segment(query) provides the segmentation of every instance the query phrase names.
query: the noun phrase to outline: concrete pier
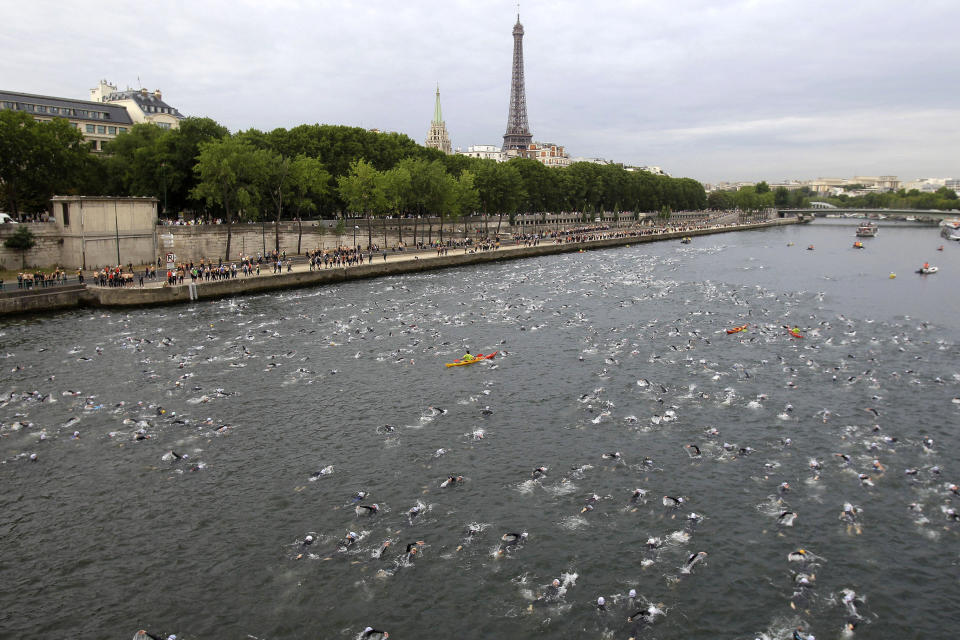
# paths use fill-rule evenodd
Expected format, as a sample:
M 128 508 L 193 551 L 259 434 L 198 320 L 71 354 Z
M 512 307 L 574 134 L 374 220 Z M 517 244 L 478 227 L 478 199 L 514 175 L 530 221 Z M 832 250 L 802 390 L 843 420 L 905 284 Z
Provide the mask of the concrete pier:
M 505 260 L 532 258 L 562 253 L 595 250 L 652 242 L 678 240 L 686 236 L 693 237 L 721 233 L 758 229 L 795 223 L 796 219 L 777 219 L 764 222 L 608 238 L 590 241 L 557 243 L 552 239 L 545 239 L 535 246 L 503 246 L 494 250 L 463 253 L 463 249 L 450 249 L 449 255 L 437 256 L 435 251 L 412 253 L 389 253 L 386 261 L 376 254 L 372 263 L 349 267 L 311 270 L 305 265 L 299 265 L 293 272 L 198 282 L 194 286 L 187 280 L 182 286 L 110 287 L 89 286 L 33 291 L 30 295 L 0 296 L 0 315 L 44 311 L 82 306 L 125 308 L 186 303 L 275 290 L 341 283 L 346 281 L 481 264 Z

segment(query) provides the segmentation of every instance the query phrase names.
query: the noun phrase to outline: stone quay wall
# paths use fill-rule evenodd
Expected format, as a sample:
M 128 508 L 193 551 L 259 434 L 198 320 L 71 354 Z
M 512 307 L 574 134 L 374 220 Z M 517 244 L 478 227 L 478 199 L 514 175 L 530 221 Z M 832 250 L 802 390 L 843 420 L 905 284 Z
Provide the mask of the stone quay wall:
M 795 223 L 794 218 L 733 226 L 681 231 L 641 236 L 610 238 L 585 242 L 557 243 L 547 240 L 536 246 L 506 246 L 498 250 L 470 253 L 459 253 L 416 260 L 408 259 L 382 262 L 376 261 L 361 266 L 277 274 L 200 283 L 148 288 L 88 288 L 82 302 L 92 306 L 129 307 L 183 303 L 195 300 L 216 299 L 243 294 L 337 283 L 348 281 L 487 263 L 505 260 L 536 257 L 585 250 L 592 250 L 711 234 L 756 229 Z
M 25 259 L 27 269 L 34 267 L 62 265 L 62 257 L 64 241 L 62 230 L 54 223 L 42 223 L 0 224 L 0 269 L 16 271 L 22 270 L 22 259 Z M 8 249 L 4 246 L 4 241 L 15 233 L 20 226 L 25 226 L 33 233 L 36 243 L 35 247 L 22 256 L 20 251 Z

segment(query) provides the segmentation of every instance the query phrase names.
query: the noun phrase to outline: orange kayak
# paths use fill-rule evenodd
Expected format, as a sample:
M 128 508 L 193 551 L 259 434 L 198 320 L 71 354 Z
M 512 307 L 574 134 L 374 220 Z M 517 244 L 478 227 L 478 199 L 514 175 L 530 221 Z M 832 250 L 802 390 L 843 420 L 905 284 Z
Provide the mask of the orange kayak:
M 498 351 L 495 351 L 491 353 L 486 355 L 482 354 L 478 354 L 471 360 L 466 361 L 462 361 L 458 359 L 451 363 L 445 363 L 445 367 L 461 366 L 466 365 L 473 364 L 482 360 L 488 360 L 494 358 L 495 355 L 497 355 Z
M 800 332 L 790 328 L 789 332 L 792 337 L 801 339 L 805 337 Z
M 744 324 L 744 325 L 725 330 L 727 334 L 733 334 L 746 331 L 748 327 L 748 324 Z

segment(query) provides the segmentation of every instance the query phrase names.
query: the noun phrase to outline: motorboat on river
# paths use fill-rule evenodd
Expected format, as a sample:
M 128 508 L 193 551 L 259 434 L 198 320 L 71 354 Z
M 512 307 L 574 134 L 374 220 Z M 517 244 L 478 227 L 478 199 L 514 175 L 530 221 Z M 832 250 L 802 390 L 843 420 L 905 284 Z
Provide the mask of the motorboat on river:
M 941 236 L 950 240 L 960 241 L 960 218 L 953 219 L 945 219 L 940 222 L 941 232 Z
M 864 222 L 857 227 L 856 234 L 857 237 L 875 237 L 877 233 L 877 224 L 869 222 Z

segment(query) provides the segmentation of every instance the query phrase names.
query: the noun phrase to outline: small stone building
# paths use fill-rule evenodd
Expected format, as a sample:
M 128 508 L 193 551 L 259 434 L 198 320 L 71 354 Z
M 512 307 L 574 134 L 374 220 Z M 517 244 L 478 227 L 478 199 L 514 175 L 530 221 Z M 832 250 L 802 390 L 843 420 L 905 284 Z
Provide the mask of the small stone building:
M 92 269 L 104 266 L 131 263 L 135 265 L 155 263 L 159 252 L 157 243 L 158 199 L 151 197 L 54 196 L 51 200 L 55 222 L 62 235 L 61 264 L 68 268 Z

